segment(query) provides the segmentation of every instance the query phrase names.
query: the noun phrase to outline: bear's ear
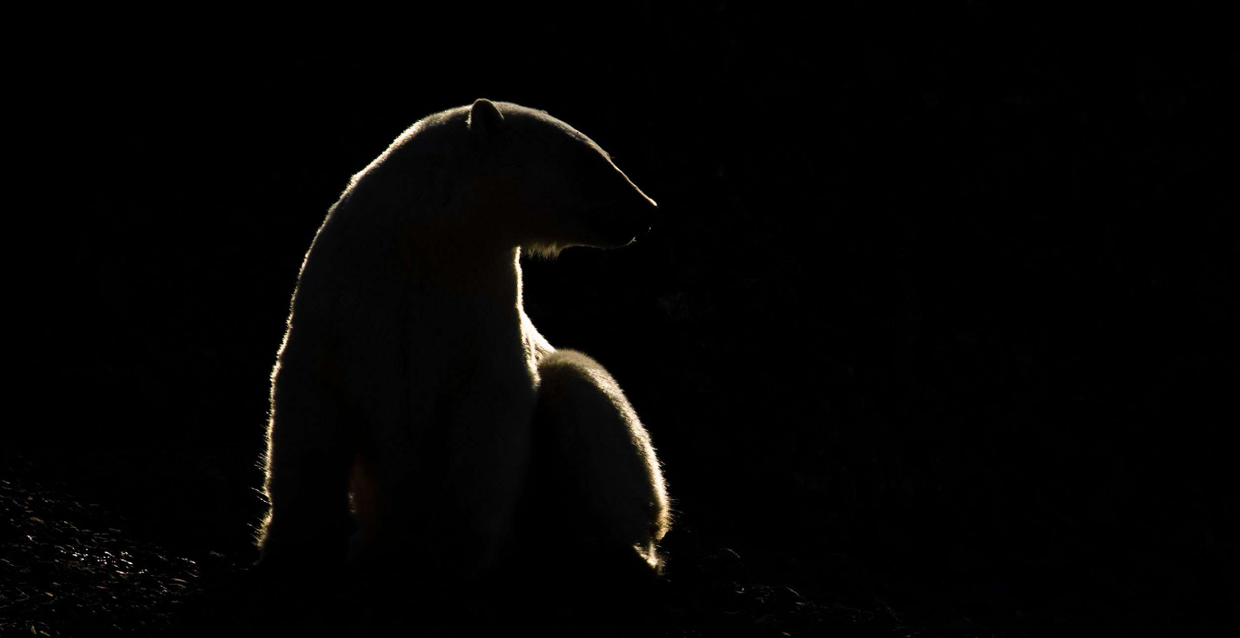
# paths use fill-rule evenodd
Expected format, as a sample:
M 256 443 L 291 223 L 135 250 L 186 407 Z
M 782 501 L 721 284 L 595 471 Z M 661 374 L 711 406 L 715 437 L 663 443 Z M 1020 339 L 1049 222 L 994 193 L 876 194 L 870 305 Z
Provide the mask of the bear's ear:
M 477 99 L 471 107 L 468 122 L 468 126 L 475 139 L 485 142 L 491 140 L 498 134 L 504 118 L 495 105 L 487 99 Z

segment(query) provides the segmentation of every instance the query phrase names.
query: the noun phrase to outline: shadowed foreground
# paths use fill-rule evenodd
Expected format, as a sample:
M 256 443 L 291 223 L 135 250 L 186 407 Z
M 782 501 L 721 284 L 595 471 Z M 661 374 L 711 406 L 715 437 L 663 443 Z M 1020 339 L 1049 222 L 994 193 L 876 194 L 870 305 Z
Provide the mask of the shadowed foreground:
M 361 603 L 345 592 L 304 592 L 295 596 L 275 596 L 249 572 L 250 553 L 225 553 L 192 545 L 171 550 L 146 538 L 160 521 L 121 516 L 79 494 L 90 493 L 98 478 L 130 468 L 138 456 L 98 455 L 96 464 L 75 460 L 8 456 L 3 460 L 4 480 L 0 482 L 0 514 L 8 523 L 3 540 L 0 579 L 0 631 L 45 636 L 123 635 L 128 636 L 187 635 L 191 636 L 246 635 L 294 630 L 305 636 L 379 632 L 394 625 L 413 633 L 454 635 L 526 629 L 544 635 L 754 636 L 819 635 L 853 636 L 920 635 L 970 636 L 990 634 L 961 616 L 938 627 L 917 627 L 876 600 L 866 604 L 766 581 L 754 573 L 772 565 L 751 566 L 734 550 L 713 546 L 690 529 L 668 536 L 669 576 L 659 587 L 633 595 L 618 614 L 595 588 L 531 581 L 447 594 L 438 592 L 396 597 L 377 610 L 377 602 Z M 162 511 L 168 521 L 205 516 L 203 512 Z M 190 508 L 188 502 L 172 500 L 162 506 Z M 397 591 L 412 588 L 412 582 L 394 584 Z

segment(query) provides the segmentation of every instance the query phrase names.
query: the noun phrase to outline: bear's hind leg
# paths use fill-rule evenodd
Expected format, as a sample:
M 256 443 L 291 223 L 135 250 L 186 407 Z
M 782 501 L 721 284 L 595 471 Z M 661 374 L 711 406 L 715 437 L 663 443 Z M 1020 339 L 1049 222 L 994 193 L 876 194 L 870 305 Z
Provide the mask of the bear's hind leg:
M 576 560 L 597 558 L 617 566 L 638 557 L 652 571 L 659 571 L 663 563 L 656 546 L 669 527 L 669 504 L 661 470 L 647 433 L 614 379 L 596 362 L 580 352 L 559 349 L 539 362 L 540 388 L 533 423 L 534 444 L 531 483 L 531 507 L 524 522 L 526 534 L 544 537 L 533 541 L 557 546 L 557 553 L 567 554 L 566 563 L 574 560 L 573 553 L 585 554 Z

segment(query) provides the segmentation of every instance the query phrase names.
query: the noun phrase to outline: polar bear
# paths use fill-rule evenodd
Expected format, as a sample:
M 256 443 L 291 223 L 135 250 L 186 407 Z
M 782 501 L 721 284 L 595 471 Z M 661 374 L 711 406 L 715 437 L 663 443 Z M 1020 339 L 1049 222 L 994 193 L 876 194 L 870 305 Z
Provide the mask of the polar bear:
M 543 111 L 482 99 L 417 121 L 356 176 L 329 211 L 304 258 L 272 379 L 264 484 L 269 510 L 258 533 L 260 565 L 321 572 L 324 565 L 346 560 L 374 566 L 409 561 L 428 578 L 468 580 L 492 569 L 507 556 L 522 556 L 528 564 L 555 565 L 557 548 L 585 545 L 620 548 L 654 572 L 662 565 L 657 544 L 669 528 L 669 498 L 650 437 L 614 379 L 599 364 L 580 352 L 554 349 L 523 312 L 520 253 L 552 255 L 569 246 L 621 247 L 649 227 L 657 207 L 592 140 Z

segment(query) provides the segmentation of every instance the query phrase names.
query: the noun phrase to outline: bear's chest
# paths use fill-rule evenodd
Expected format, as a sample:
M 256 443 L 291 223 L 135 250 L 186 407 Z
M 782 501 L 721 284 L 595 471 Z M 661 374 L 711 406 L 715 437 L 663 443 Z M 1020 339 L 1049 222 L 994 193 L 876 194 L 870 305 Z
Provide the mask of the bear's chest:
M 499 312 L 460 314 L 451 322 L 437 321 L 411 325 L 407 367 L 410 372 L 408 383 L 411 408 L 417 411 L 434 410 L 440 419 L 445 415 L 471 414 L 483 418 L 487 413 L 495 416 L 520 415 L 523 419 L 532 412 L 536 398 L 537 376 L 530 339 L 524 332 L 518 311 L 509 317 Z

